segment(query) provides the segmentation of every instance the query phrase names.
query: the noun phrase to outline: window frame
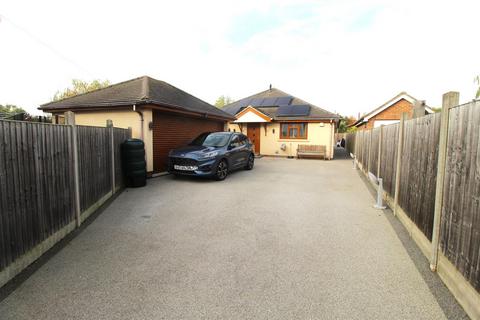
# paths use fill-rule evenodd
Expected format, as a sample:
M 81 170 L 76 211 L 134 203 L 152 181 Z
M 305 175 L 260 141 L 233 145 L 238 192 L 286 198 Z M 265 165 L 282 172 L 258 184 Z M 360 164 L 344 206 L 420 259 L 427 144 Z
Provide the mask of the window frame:
M 297 140 L 304 140 L 308 139 L 308 123 L 306 122 L 284 122 L 280 123 L 280 139 Z M 296 128 L 299 134 L 301 132 L 300 128 L 303 124 L 304 128 L 304 136 L 292 137 L 290 135 L 290 131 L 292 128 Z M 283 134 L 283 126 L 287 126 L 287 134 L 285 137 Z
M 231 139 L 229 144 L 229 148 L 237 148 L 241 146 L 241 135 L 239 134 L 234 134 Z

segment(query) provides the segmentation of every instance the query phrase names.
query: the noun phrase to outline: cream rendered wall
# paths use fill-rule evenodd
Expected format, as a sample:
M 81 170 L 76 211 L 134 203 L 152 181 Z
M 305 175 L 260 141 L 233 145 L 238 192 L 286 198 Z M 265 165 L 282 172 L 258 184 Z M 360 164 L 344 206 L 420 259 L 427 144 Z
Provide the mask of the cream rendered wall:
M 279 156 L 298 156 L 296 151 L 299 144 L 320 145 L 325 145 L 327 148 L 327 157 L 333 160 L 334 144 L 334 123 L 308 123 L 308 131 L 307 139 L 280 139 L 280 123 L 276 122 L 266 124 L 266 131 L 264 124 L 260 124 L 260 130 L 261 134 L 260 141 L 260 154 L 264 155 Z M 231 131 L 236 130 L 236 132 L 240 132 L 240 128 L 239 124 L 229 123 L 228 127 Z M 248 124 L 242 124 L 242 133 L 247 134 L 247 128 Z M 282 143 L 286 145 L 286 150 L 281 150 Z
M 280 123 L 269 123 L 266 128 L 266 136 L 265 133 L 265 128 L 261 124 L 261 148 L 260 153 L 264 155 L 296 156 L 297 156 L 297 149 L 299 144 L 316 145 L 325 145 L 327 148 L 327 157 L 331 159 L 333 158 L 333 137 L 332 133 L 333 126 L 329 123 L 308 123 L 307 139 L 280 139 Z M 286 145 L 286 150 L 281 150 L 282 143 Z
M 237 132 L 241 132 L 246 135 L 247 133 L 247 124 L 241 124 L 232 123 L 228 123 L 227 127 L 227 131 L 229 130 L 233 132 L 235 130 Z
M 99 111 L 75 112 L 75 121 L 77 125 L 98 126 L 102 127 L 106 126 L 106 120 L 112 120 L 114 127 L 125 128 L 132 127 L 132 137 L 135 138 L 141 139 L 141 124 L 140 115 L 132 110 L 120 110 L 116 111 Z M 149 172 L 153 171 L 153 132 L 148 128 L 148 124 L 153 120 L 153 114 L 151 109 L 143 109 L 144 122 L 143 123 L 144 131 L 144 136 L 143 138 L 145 145 L 147 168 L 148 173 Z

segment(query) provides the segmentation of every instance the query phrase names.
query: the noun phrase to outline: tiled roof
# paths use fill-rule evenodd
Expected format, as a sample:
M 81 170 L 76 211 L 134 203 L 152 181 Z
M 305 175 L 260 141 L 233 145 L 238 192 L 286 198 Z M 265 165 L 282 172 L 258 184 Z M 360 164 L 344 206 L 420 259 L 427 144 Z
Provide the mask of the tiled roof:
M 296 97 L 275 88 L 272 88 L 267 90 L 242 99 L 232 103 L 223 107 L 222 110 L 234 115 L 241 111 L 245 106 L 245 102 L 254 98 L 269 98 L 290 96 L 294 98 L 290 103 L 290 105 L 306 105 L 310 106 L 310 114 L 307 116 L 302 116 L 278 117 L 277 114 L 278 106 L 256 107 L 255 108 L 269 116 L 275 120 L 336 120 L 340 118 L 338 115 L 316 106 Z
M 61 100 L 43 104 L 39 109 L 49 112 L 57 110 L 79 109 L 86 108 L 113 108 L 121 106 L 153 104 L 169 108 L 193 112 L 205 115 L 211 115 L 227 119 L 232 119 L 231 115 L 196 97 L 163 81 L 157 80 L 147 76 L 137 78 L 119 83 L 97 90 Z

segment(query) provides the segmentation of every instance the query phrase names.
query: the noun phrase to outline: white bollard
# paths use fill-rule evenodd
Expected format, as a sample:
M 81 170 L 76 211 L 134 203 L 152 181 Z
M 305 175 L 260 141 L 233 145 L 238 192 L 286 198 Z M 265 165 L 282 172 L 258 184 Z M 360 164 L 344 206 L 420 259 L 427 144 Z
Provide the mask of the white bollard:
M 383 179 L 381 178 L 376 179 L 378 180 L 377 198 L 377 202 L 374 206 L 374 208 L 381 210 L 385 209 L 386 207 L 383 203 Z

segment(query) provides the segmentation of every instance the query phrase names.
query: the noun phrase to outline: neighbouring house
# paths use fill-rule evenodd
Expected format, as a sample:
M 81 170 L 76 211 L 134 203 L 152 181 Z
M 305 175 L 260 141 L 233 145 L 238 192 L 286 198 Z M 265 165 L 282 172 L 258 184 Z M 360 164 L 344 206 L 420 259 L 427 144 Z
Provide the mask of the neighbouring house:
M 275 156 L 297 156 L 298 145 L 326 146 L 326 157 L 332 160 L 334 153 L 334 133 L 340 117 L 336 114 L 325 110 L 275 88 L 270 89 L 253 95 L 225 106 L 221 109 L 237 118 L 228 124 L 228 130 L 242 132 L 247 135 L 254 145 L 255 152 L 262 155 Z
M 39 109 L 52 114 L 54 123 L 64 123 L 64 112 L 69 111 L 75 112 L 75 121 L 77 125 L 98 126 L 105 126 L 108 119 L 112 120 L 115 127 L 126 128 L 132 128 L 132 137 L 142 139 L 145 143 L 147 167 L 149 173 L 158 173 L 166 171 L 168 156 L 170 150 L 186 144 L 202 132 L 213 131 L 225 131 L 227 122 L 235 119 L 233 116 L 163 81 L 144 76 L 112 85 L 105 88 L 82 94 L 61 100 L 43 104 Z
M 418 100 L 405 92 L 402 92 L 397 95 L 379 107 L 362 116 L 354 123 L 348 126 L 351 127 L 356 127 L 359 129 L 369 129 L 399 122 L 402 113 L 408 113 L 410 119 L 412 117 L 415 103 L 420 100 Z M 430 114 L 435 112 L 429 107 L 425 105 L 425 114 Z

